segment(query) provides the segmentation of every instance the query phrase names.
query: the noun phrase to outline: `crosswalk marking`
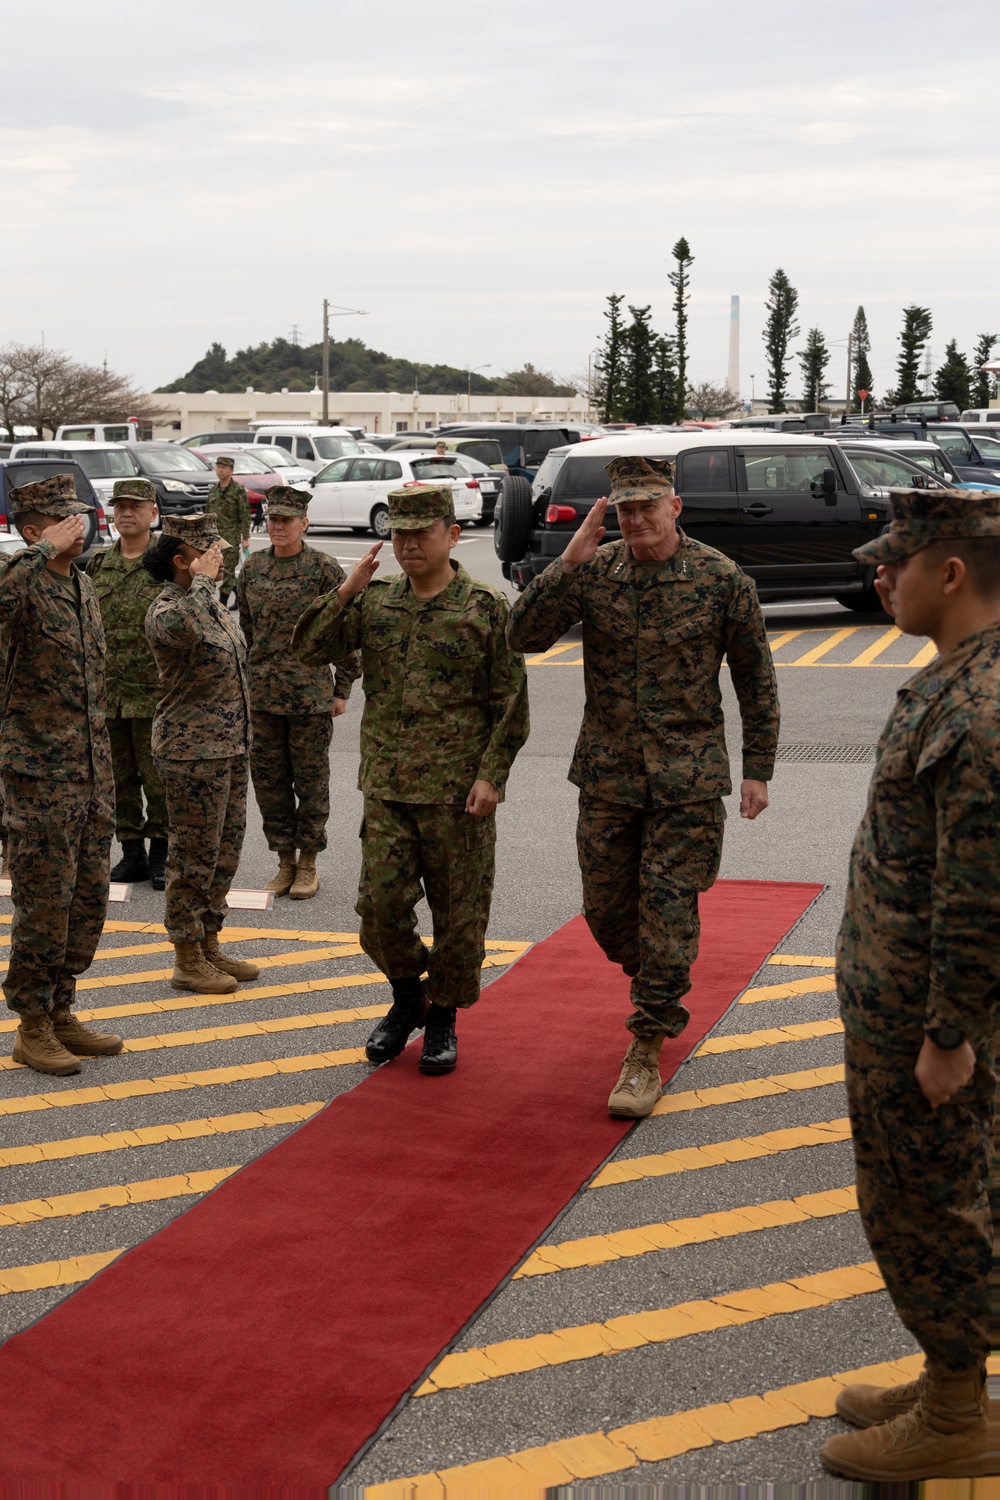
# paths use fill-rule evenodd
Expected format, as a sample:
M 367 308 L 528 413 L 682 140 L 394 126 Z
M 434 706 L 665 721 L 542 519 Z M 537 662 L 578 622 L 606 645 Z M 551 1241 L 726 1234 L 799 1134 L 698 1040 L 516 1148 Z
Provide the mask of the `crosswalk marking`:
M 835 990 L 836 982 L 833 976 L 825 976 L 821 978 L 802 979 L 783 984 L 757 987 L 746 990 L 740 998 L 739 1004 L 745 1004 L 789 998 L 812 994 L 828 993 Z
M 838 1019 L 831 1019 L 714 1037 L 702 1044 L 695 1053 L 697 1057 L 720 1054 L 734 1051 L 751 1050 L 767 1046 L 818 1038 L 843 1033 L 843 1023 Z
M 842 1142 L 850 1138 L 850 1122 L 845 1118 L 799 1127 L 775 1130 L 756 1136 L 738 1138 L 697 1147 L 679 1148 L 665 1152 L 610 1161 L 588 1184 L 591 1190 L 694 1170 L 698 1170 L 810 1147 Z
M 228 1167 L 105 1187 L 21 1202 L 0 1204 L 0 1227 L 31 1224 L 59 1218 L 74 1217 L 107 1209 L 145 1203 L 165 1201 L 179 1197 L 204 1195 L 240 1169 L 238 1165 Z
M 778 954 L 770 956 L 767 960 L 767 965 L 799 967 L 818 967 L 822 968 L 833 967 L 836 962 L 834 957 L 823 957 Z
M 124 1252 L 124 1247 L 105 1252 L 68 1258 L 62 1260 L 0 1269 L 0 1296 L 73 1285 L 89 1280 Z
M 916 671 L 934 659 L 936 648 L 933 642 L 927 642 L 914 652 L 912 642 L 906 661 L 886 661 L 881 658 L 904 637 L 897 626 L 881 627 L 852 625 L 841 627 L 797 627 L 769 634 L 768 642 L 773 658 L 796 642 L 801 653 L 789 659 L 775 660 L 775 667 L 791 667 L 832 669 L 847 668 Z M 580 641 L 563 641 L 543 652 L 525 657 L 528 667 L 583 667 L 583 647 Z M 849 660 L 828 660 L 838 648 L 859 635 L 867 643 Z
M 866 648 L 852 661 L 851 666 L 869 666 L 890 646 L 902 637 L 902 633 L 897 627 L 893 627 Z
M 787 1073 L 693 1090 L 664 1094 L 653 1108 L 652 1115 L 672 1114 L 827 1086 L 844 1082 L 844 1065 L 840 1064 L 822 1068 Z
M 828 638 L 810 649 L 797 659 L 795 664 L 801 666 L 811 666 L 819 661 L 832 650 L 844 641 L 856 634 L 859 626 L 842 628 L 833 632 Z

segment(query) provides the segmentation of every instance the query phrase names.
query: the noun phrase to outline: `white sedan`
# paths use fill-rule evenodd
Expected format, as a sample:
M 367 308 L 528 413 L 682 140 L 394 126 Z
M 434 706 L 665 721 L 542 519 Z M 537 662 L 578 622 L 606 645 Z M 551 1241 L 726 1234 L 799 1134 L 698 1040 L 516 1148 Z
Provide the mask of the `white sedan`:
M 434 457 L 396 453 L 379 457 L 363 455 L 336 459 L 314 475 L 309 515 L 313 526 L 348 527 L 358 533 L 370 531 L 381 539 L 389 536 L 387 497 L 390 491 L 412 484 L 446 482 L 452 490 L 456 518 L 461 525 L 473 524 L 482 517 L 483 501 L 478 482 L 447 459 L 443 462 Z

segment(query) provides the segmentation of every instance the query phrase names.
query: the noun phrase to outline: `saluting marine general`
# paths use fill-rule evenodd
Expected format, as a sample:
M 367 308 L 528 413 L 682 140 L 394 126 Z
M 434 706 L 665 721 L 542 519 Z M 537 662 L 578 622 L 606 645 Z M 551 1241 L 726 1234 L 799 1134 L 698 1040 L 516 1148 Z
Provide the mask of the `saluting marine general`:
M 647 1116 L 662 1093 L 657 1059 L 664 1039 L 680 1035 L 690 1016 L 680 1000 L 688 991 L 699 938 L 698 894 L 716 881 L 721 855 L 725 812 L 721 798 L 731 790 L 719 681 L 721 662 L 728 661 L 744 727 L 741 815 L 753 819 L 766 807 L 778 736 L 778 703 L 774 669 L 754 585 L 731 559 L 686 535 L 676 523 L 683 503 L 673 490 L 673 463 L 632 457 L 615 459 L 606 467 L 623 540 L 601 546 L 608 499 L 599 499 L 562 554 L 534 579 L 512 608 L 509 634 L 512 645 L 524 651 L 544 651 L 582 620 L 586 700 L 583 721 L 568 777 L 580 788 L 577 840 L 586 920 L 606 956 L 632 977 L 632 1040 L 608 1105 L 611 1115 Z
M 390 980 L 394 1004 L 367 1042 L 368 1060 L 382 1063 L 398 1055 L 421 1020 L 425 997 L 429 1002 L 420 1068 L 427 1073 L 445 1073 L 457 1066 L 456 1011 L 478 1000 L 494 876 L 495 816 L 514 759 L 529 733 L 524 659 L 510 649 L 504 636 L 509 604 L 500 592 L 471 578 L 450 556 L 460 537 L 450 487 L 426 485 L 395 490 L 388 497 L 393 550 L 403 575 L 375 580 L 380 542 L 355 566 L 344 585 L 306 610 L 292 640 L 308 662 L 339 661 L 360 647 L 365 701 L 361 730 L 360 786 L 364 794 L 361 883 L 356 909 L 361 918 L 359 944 Z M 425 894 L 433 917 L 434 944 L 428 952 L 417 933 L 415 907 Z

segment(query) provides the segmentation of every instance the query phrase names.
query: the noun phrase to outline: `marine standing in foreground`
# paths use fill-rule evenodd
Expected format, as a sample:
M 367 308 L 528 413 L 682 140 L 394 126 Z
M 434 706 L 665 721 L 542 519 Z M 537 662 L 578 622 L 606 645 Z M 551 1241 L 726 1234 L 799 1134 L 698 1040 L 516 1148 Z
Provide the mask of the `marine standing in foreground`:
M 122 1038 L 87 1028 L 73 1014 L 77 977 L 91 964 L 105 924 L 109 882 L 109 859 L 114 813 L 110 751 L 105 719 L 104 636 L 99 609 L 90 581 L 71 565 L 83 548 L 85 504 L 76 499 L 73 476 L 61 474 L 11 490 L 9 498 L 14 521 L 28 547 L 0 574 L 0 641 L 6 652 L 3 713 L 0 725 L 0 773 L 3 779 L 14 912 L 9 965 L 2 985 L 8 1006 L 20 1016 L 12 1058 L 42 1073 L 63 1076 L 80 1071 L 79 1057 L 112 1055 L 122 1051 Z
M 424 1073 L 449 1073 L 457 1064 L 456 1011 L 478 1000 L 494 876 L 495 815 L 513 760 L 529 734 L 524 660 L 510 649 L 504 636 L 509 604 L 500 592 L 471 578 L 450 556 L 460 537 L 450 487 L 426 485 L 395 490 L 388 495 L 392 546 L 403 576 L 374 580 L 380 542 L 357 564 L 341 588 L 308 608 L 297 626 L 292 642 L 309 662 L 337 661 L 360 647 L 365 701 L 361 730 L 360 786 L 364 794 L 361 883 L 357 905 L 362 949 L 391 980 L 393 1006 L 369 1039 L 365 1052 L 372 1063 L 397 1057 L 420 1022 L 425 996 L 429 1003 L 420 1068 Z M 434 944 L 428 952 L 417 935 L 415 906 L 425 894 L 433 917 Z
M 249 545 L 251 517 L 246 489 L 233 478 L 234 462 L 229 454 L 220 454 L 215 461 L 216 483 L 210 488 L 205 504 L 205 512 L 216 517 L 219 535 L 228 543 L 229 551 L 223 554 L 224 565 L 221 594 L 223 604 L 231 608 L 237 607 L 235 598 L 236 570 L 243 552 Z
M 330 773 L 329 752 L 334 719 L 345 712 L 352 684 L 361 673 L 356 652 L 336 664 L 335 680 L 326 664 L 307 666 L 290 647 L 294 626 L 308 605 L 341 586 L 346 576 L 336 559 L 304 544 L 310 492 L 293 488 L 275 489 L 266 520 L 272 548 L 252 554 L 238 578 L 237 591 L 241 627 L 249 650 L 249 679 L 254 739 L 249 765 L 268 847 L 278 854 L 279 871 L 265 889 L 297 899 L 309 899 L 318 891 L 317 854 L 327 846 Z
M 720 864 L 725 814 L 721 798 L 732 790 L 718 678 L 723 659 L 728 661 L 743 725 L 742 817 L 754 819 L 766 806 L 778 735 L 778 703 L 774 669 L 754 585 L 731 559 L 688 536 L 675 524 L 683 502 L 674 492 L 672 462 L 620 457 L 606 466 L 624 540 L 601 546 L 607 500 L 599 499 L 562 554 L 534 579 L 512 608 L 509 637 L 518 650 L 544 651 L 582 620 L 586 703 L 569 779 L 581 789 L 577 838 L 586 920 L 607 957 L 632 977 L 631 1041 L 607 1108 L 613 1116 L 647 1116 L 662 1093 L 657 1060 L 664 1038 L 680 1035 L 690 1016 L 680 1000 L 688 991 L 699 938 L 698 894 L 713 885 Z
M 921 1379 L 896 1389 L 849 1386 L 837 1397 L 837 1413 L 864 1430 L 832 1437 L 820 1452 L 826 1467 L 849 1478 L 892 1481 L 1000 1475 L 1000 1433 L 988 1413 L 986 1362 L 991 1346 L 989 1281 L 994 1233 L 987 1193 L 996 1090 L 995 1049 L 1000 1003 L 1000 494 L 918 490 L 893 492 L 890 531 L 855 551 L 856 558 L 880 565 L 877 589 L 900 631 L 933 638 L 940 655 L 903 685 L 881 738 L 866 811 L 852 849 L 845 913 L 837 945 L 837 982 L 845 1031 L 846 1076 L 861 1220 L 895 1309 L 926 1355 Z

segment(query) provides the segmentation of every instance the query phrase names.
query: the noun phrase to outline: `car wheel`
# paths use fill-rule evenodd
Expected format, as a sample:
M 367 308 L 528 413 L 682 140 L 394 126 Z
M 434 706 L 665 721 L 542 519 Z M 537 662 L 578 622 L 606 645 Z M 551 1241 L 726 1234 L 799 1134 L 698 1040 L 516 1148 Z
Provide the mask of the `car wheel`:
M 364 536 L 368 533 L 369 529 L 368 527 L 360 526 L 352 526 L 350 529 L 354 535 Z
M 380 540 L 388 539 L 390 532 L 388 507 L 382 503 L 373 507 L 370 517 L 369 529 Z
M 524 556 L 529 540 L 533 509 L 530 483 L 523 476 L 509 475 L 504 478 L 495 514 L 494 544 L 496 553 L 501 562 L 517 562 Z
M 479 528 L 486 528 L 492 524 L 492 517 L 483 516 L 476 520 L 474 524 Z
M 855 613 L 876 613 L 885 614 L 882 602 L 873 586 L 861 592 L 836 596 L 836 602 Z

